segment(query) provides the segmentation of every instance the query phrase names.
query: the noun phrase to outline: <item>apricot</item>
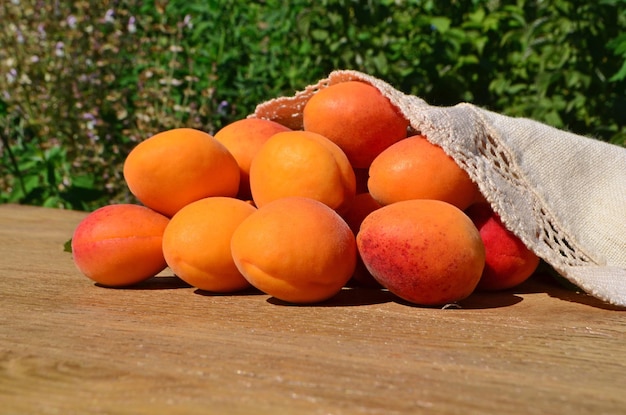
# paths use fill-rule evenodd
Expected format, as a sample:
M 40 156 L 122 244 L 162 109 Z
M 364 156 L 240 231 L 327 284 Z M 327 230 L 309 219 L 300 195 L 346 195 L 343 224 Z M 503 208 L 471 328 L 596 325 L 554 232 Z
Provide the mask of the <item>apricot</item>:
M 238 164 L 240 169 L 240 180 L 239 189 L 237 197 L 241 199 L 247 199 L 251 198 L 249 179 L 250 163 L 262 145 L 270 137 L 276 133 L 290 131 L 289 128 L 271 120 L 255 118 L 245 118 L 228 124 L 215 133 L 214 138 L 225 146 L 234 157 Z
M 368 83 L 357 81 L 350 81 L 332 85 L 318 91 L 306 102 L 302 113 L 304 130 L 321 134 L 337 144 L 346 154 L 354 168 L 367 168 L 378 154 L 390 145 L 407 136 L 408 121 L 394 105 L 376 88 Z
M 339 292 L 353 274 L 356 262 L 356 243 L 354 235 L 344 220 L 331 208 L 316 200 L 303 197 L 285 197 L 266 204 L 243 221 L 233 234 L 231 242 L 231 248 L 234 261 L 240 271 L 252 285 L 267 294 L 284 301 L 292 303 L 313 303 L 327 300 Z
M 235 198 L 215 196 L 203 199 L 190 203 L 178 211 L 171 219 L 163 235 L 163 252 L 168 266 L 181 279 L 198 289 L 222 293 L 239 291 L 251 286 L 236 267 L 231 255 L 230 242 L 233 233 L 240 223 L 257 210 L 249 203 Z
M 463 210 L 476 200 L 480 193 L 477 186 L 463 169 L 437 145 L 431 143 L 423 136 L 412 136 L 396 143 L 384 150 L 372 163 L 369 170 L 368 190 L 379 203 L 386 205 L 403 200 L 420 199 L 433 199 L 448 202 Z
M 124 163 L 123 172 L 128 187 L 141 203 L 169 217 L 173 216 L 182 207 L 194 201 L 211 196 L 235 196 L 238 192 L 240 177 L 239 167 L 234 157 L 225 146 L 213 138 L 210 134 L 190 128 L 178 128 L 159 133 L 141 142 L 130 151 Z
M 382 207 L 377 201 L 372 198 L 370 194 L 366 192 L 357 194 L 349 208 L 342 214 L 342 216 L 356 237 L 359 231 L 362 221 L 372 212 Z M 374 279 L 365 266 L 359 253 L 357 251 L 357 262 L 355 270 L 351 280 L 358 285 L 373 288 L 381 288 L 381 285 Z
M 116 287 L 132 285 L 151 278 L 167 267 L 161 248 L 162 236 L 168 222 L 168 218 L 146 207 L 132 204 L 116 204 L 102 207 L 88 214 L 76 227 L 71 240 L 72 255 L 75 265 L 85 276 L 102 285 Z
M 250 169 L 250 184 L 252 197 L 257 206 L 261 207 L 272 201 L 283 197 L 296 196 L 312 198 L 321 202 L 338 211 L 347 208 L 356 194 L 356 181 L 354 172 L 344 152 L 335 144 L 323 136 L 315 133 L 303 131 L 289 131 L 275 134 L 264 143 L 252 161 Z
M 390 204 L 374 211 L 364 219 L 356 238 L 359 252 L 367 269 L 381 285 L 397 296 L 411 303 L 428 306 L 441 305 L 462 300 L 470 295 L 477 286 L 485 264 L 485 250 L 479 232 L 468 216 L 455 206 L 443 201 L 424 199 L 414 199 Z
M 485 247 L 486 255 L 485 267 L 477 288 L 486 291 L 494 291 L 512 288 L 526 281 L 536 270 L 540 261 L 539 257 L 531 250 L 514 234 L 505 227 L 501 220 L 488 203 L 478 203 L 471 206 L 466 210 L 466 214 L 470 217 L 479 231 Z

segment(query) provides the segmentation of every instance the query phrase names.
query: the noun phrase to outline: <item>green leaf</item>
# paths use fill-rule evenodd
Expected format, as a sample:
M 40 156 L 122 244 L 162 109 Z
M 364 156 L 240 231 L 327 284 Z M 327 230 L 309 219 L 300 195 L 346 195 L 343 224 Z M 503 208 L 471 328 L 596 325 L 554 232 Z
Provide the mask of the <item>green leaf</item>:
M 40 179 L 39 175 L 35 174 L 31 174 L 23 177 L 23 182 L 25 191 L 27 194 L 31 192 L 40 186 Z
M 71 238 L 65 242 L 64 245 L 63 251 L 66 252 L 72 253 L 72 240 Z
M 388 62 L 385 54 L 381 51 L 377 55 L 373 57 L 373 61 L 378 71 L 382 74 L 386 74 L 388 71 Z
M 526 89 L 527 89 L 528 86 L 525 84 L 516 84 L 514 85 L 510 85 L 507 90 L 508 94 L 513 95 L 517 94 L 521 92 Z
M 479 60 L 477 56 L 473 55 L 465 55 L 467 56 L 462 56 L 460 57 L 458 62 L 459 62 L 458 66 L 479 64 Z
M 25 159 L 18 161 L 18 167 L 21 172 L 25 172 L 31 169 L 35 168 L 41 164 L 41 160 L 38 159 L 26 158 Z
M 431 18 L 430 22 L 431 26 L 435 28 L 438 32 L 445 33 L 449 29 L 451 25 L 451 21 L 449 18 L 442 16 L 436 16 Z
M 626 60 L 625 60 L 622 65 L 619 71 L 612 76 L 609 80 L 609 82 L 615 82 L 620 81 L 626 79 Z
M 613 50 L 616 55 L 619 55 L 626 54 L 626 33 L 624 33 L 613 39 L 607 43 L 607 47 Z
M 554 110 L 550 110 L 544 114 L 544 121 L 548 124 L 559 128 L 563 126 L 563 122 L 558 112 Z
M 89 174 L 81 174 L 83 175 L 78 175 L 73 177 L 71 181 L 72 181 L 72 186 L 88 189 L 90 189 L 94 187 L 95 180 L 93 175 Z
M 50 148 L 45 151 L 45 159 L 48 160 L 52 160 L 54 159 L 63 157 L 65 152 L 63 148 L 59 146 L 55 146 Z
M 328 37 L 328 33 L 326 30 L 320 29 L 316 29 L 311 31 L 311 36 L 314 40 L 319 41 L 323 41 L 327 39 Z
M 42 206 L 44 207 L 51 208 L 57 208 L 63 206 L 63 203 L 61 199 L 57 196 L 51 196 L 47 198 L 43 202 Z

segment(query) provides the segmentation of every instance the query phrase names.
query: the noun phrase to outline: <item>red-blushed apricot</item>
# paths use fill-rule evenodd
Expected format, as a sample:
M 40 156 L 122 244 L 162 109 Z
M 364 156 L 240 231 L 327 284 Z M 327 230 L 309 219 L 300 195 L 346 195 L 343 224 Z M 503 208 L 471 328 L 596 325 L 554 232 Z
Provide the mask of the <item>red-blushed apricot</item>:
M 146 207 L 132 204 L 115 204 L 102 207 L 88 214 L 76 227 L 71 240 L 73 260 L 78 269 L 86 276 L 96 282 L 106 286 L 117 287 L 132 285 L 153 277 L 167 267 L 161 248 L 163 232 L 169 222 L 168 218 Z
M 367 168 L 378 154 L 388 146 L 407 136 L 408 121 L 394 105 L 376 88 L 368 83 L 357 81 L 350 81 L 332 85 L 317 92 L 306 102 L 302 113 L 304 130 L 314 132 L 322 135 L 334 142 L 345 152 L 353 167 L 358 168 Z
M 279 198 L 293 196 L 308 197 L 319 201 L 338 211 L 348 207 L 356 193 L 356 181 L 354 172 L 346 156 L 338 146 L 326 138 L 318 134 L 304 131 L 291 131 L 274 134 L 263 144 L 252 161 L 250 169 L 250 185 L 254 202 L 259 207 Z
M 492 209 L 488 203 L 478 203 L 471 206 L 465 211 L 478 229 L 484 244 L 486 253 L 486 261 L 482 276 L 476 289 L 487 291 L 494 291 L 512 288 L 527 280 L 536 270 L 540 261 L 539 257 L 531 250 L 514 234 L 505 227 L 500 218 Z
M 236 196 L 239 188 L 240 173 L 237 162 L 224 145 L 217 141 L 208 133 L 188 128 L 177 128 L 159 133 L 141 142 L 130 151 L 124 163 L 123 174 L 129 189 L 141 203 L 169 217 L 173 216 L 182 207 L 194 201 L 211 196 Z
M 361 193 L 356 195 L 351 205 L 342 215 L 342 216 L 356 237 L 359 231 L 362 221 L 372 212 L 383 206 L 373 199 L 369 193 Z M 360 256 L 357 251 L 357 262 L 354 273 L 351 280 L 357 285 L 372 288 L 381 288 L 381 285 L 374 279 L 365 266 Z
M 340 291 L 353 274 L 356 262 L 356 243 L 354 235 L 347 224 L 336 212 L 326 205 L 316 200 L 302 197 L 285 197 L 271 202 L 261 207 L 241 223 L 232 236 L 231 247 L 234 261 L 240 271 L 253 286 L 267 294 L 284 301 L 292 303 L 314 303 L 329 299 Z
M 237 197 L 241 199 L 250 199 L 251 197 L 249 178 L 250 167 L 252 160 L 262 145 L 273 135 L 279 132 L 291 131 L 289 128 L 271 120 L 255 118 L 247 118 L 235 121 L 225 126 L 215 133 L 214 138 L 225 146 L 234 157 L 239 165 L 241 178 Z
M 403 200 L 420 199 L 433 199 L 448 202 L 463 210 L 476 200 L 480 194 L 477 186 L 463 169 L 437 145 L 431 143 L 423 136 L 412 136 L 390 146 L 381 153 L 372 163 L 369 170 L 368 190 L 379 203 L 386 205 Z
M 251 287 L 236 267 L 231 254 L 230 243 L 232 235 L 241 222 L 257 210 L 251 204 L 235 198 L 225 197 L 210 197 L 190 203 L 178 211 L 171 219 L 163 234 L 163 252 L 168 266 L 181 279 L 198 289 L 222 293 L 239 291 Z
M 475 289 L 481 276 L 485 262 L 485 250 L 479 232 L 468 216 L 455 206 L 439 200 L 415 199 L 394 203 L 375 210 L 364 219 L 357 235 L 357 245 L 365 266 L 380 284 L 399 297 L 412 303 L 429 306 L 440 305 L 459 301 L 469 296 Z

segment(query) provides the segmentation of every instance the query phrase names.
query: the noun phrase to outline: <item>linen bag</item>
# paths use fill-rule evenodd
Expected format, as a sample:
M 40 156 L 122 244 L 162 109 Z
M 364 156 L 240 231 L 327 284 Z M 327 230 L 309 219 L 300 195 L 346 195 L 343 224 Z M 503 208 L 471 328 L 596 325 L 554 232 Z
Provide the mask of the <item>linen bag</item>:
M 561 275 L 588 294 L 614 305 L 626 306 L 626 148 L 563 131 L 529 119 L 508 117 L 465 103 L 449 107 L 430 106 L 419 97 L 404 94 L 382 80 L 357 71 L 339 70 L 290 97 L 279 97 L 258 105 L 251 117 L 272 119 L 293 129 L 302 129 L 302 110 L 308 99 L 320 89 L 338 83 L 353 80 L 366 82 L 378 88 L 409 120 L 411 128 L 439 146 L 467 172 L 507 228 Z

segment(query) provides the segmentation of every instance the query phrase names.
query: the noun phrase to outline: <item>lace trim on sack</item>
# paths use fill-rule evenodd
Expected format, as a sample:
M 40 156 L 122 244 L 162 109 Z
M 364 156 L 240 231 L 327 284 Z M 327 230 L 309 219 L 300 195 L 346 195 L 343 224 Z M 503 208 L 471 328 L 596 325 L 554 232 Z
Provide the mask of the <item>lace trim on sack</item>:
M 539 225 L 541 235 L 536 235 L 538 240 L 539 239 L 549 247 L 551 251 L 558 255 L 563 264 L 569 266 L 579 266 L 593 262 L 581 249 L 576 247 L 566 236 L 554 217 L 540 202 L 536 197 L 532 197 L 533 202 L 532 209 L 535 213 L 535 217 L 541 221 Z M 521 192 L 526 193 L 531 191 L 516 171 L 517 169 L 514 165 L 513 159 L 505 148 L 504 150 L 491 135 L 486 132 L 478 138 L 477 149 L 481 156 L 490 161 L 493 168 L 497 173 Z
M 579 266 L 593 262 L 590 258 L 582 253 L 569 242 L 567 238 L 559 236 L 563 233 L 554 225 L 554 221 L 549 218 L 549 216 L 543 208 L 538 207 L 540 215 L 543 220 L 543 242 L 551 248 L 555 252 L 559 252 L 566 265 L 571 266 Z

